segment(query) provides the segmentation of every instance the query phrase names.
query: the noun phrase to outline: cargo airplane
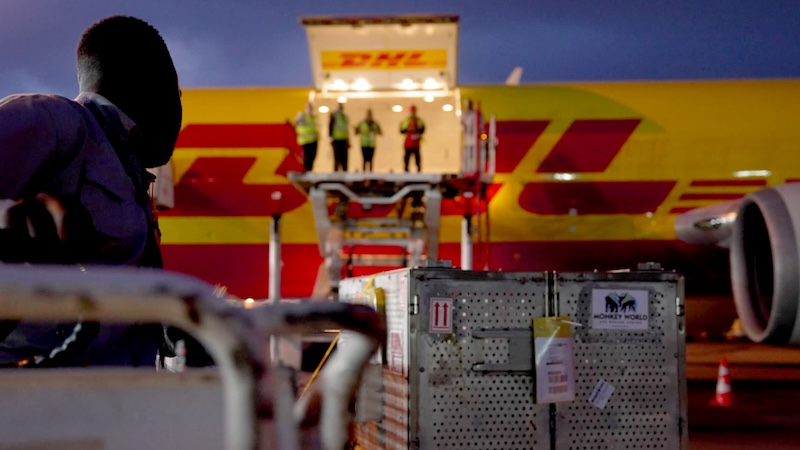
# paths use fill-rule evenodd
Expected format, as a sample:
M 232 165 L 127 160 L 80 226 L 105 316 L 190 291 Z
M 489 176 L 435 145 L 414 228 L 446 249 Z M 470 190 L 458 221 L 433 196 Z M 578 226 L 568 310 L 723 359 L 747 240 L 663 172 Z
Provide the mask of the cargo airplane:
M 304 297 L 311 295 L 322 261 L 307 193 L 287 179 L 290 171 L 303 172 L 302 157 L 291 122 L 309 100 L 315 107 L 321 138 L 313 173 L 330 173 L 334 166 L 327 137 L 328 113 L 341 101 L 353 127 L 369 107 L 384 130 L 376 145 L 375 176 L 402 172 L 403 151 L 399 125 L 413 103 L 427 125 L 421 152 L 424 173 L 459 173 L 462 131 L 460 121 L 467 99 L 478 102 L 485 117 L 495 116 L 497 144 L 495 167 L 478 220 L 487 219 L 475 244 L 474 268 L 509 271 L 584 271 L 635 268 L 638 262 L 654 261 L 686 275 L 688 296 L 736 294 L 737 308 L 751 339 L 782 343 L 800 341 L 799 308 L 800 234 L 800 174 L 800 80 L 787 79 L 456 86 L 457 17 L 434 16 L 405 18 L 304 19 L 310 42 L 314 87 L 282 88 L 184 89 L 184 122 L 173 159 L 174 208 L 163 211 L 160 218 L 166 267 L 224 286 L 237 297 L 266 297 L 270 225 L 274 215 L 281 214 L 282 254 L 281 296 Z M 438 258 L 459 264 L 463 207 L 458 197 L 442 201 Z M 350 173 L 361 167 L 358 137 L 351 136 Z M 377 208 L 366 213 L 389 216 L 393 210 Z M 370 38 L 369 33 L 382 33 L 383 39 Z

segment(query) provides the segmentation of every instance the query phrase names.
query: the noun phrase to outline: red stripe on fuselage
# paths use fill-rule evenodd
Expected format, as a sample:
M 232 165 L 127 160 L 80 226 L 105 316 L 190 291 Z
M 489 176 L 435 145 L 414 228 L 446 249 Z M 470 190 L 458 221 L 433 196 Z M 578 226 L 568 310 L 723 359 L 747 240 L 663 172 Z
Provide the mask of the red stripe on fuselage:
M 190 124 L 182 129 L 175 148 L 285 148 L 295 151 L 300 148 L 296 143 L 296 137 L 293 127 L 288 124 L 279 124 L 269 123 L 267 124 Z
M 512 173 L 514 170 L 546 128 L 550 122 L 546 120 L 534 120 L 532 121 L 497 121 L 496 126 L 497 139 L 500 143 L 497 151 L 496 168 L 496 173 Z
M 732 200 L 742 198 L 746 194 L 740 193 L 687 193 L 680 196 L 679 200 Z
M 606 170 L 642 119 L 592 119 L 590 120 L 575 120 L 543 161 L 537 170 L 538 173 L 571 173 L 602 172 Z
M 194 276 L 212 284 L 219 284 L 225 286 L 231 294 L 241 298 L 266 298 L 268 294 L 269 272 L 269 248 L 268 244 L 234 245 L 196 245 L 162 245 L 165 269 L 176 270 Z M 322 261 L 318 245 L 314 244 L 283 244 L 282 249 L 281 294 L 285 297 L 308 297 L 312 292 L 318 268 Z
M 687 283 L 687 289 L 697 290 L 730 291 L 729 270 L 729 257 L 727 249 L 694 245 L 675 240 L 617 240 L 615 241 L 583 241 L 579 242 L 559 241 L 507 242 L 492 244 L 490 270 L 517 271 L 583 271 L 625 269 L 635 269 L 638 263 L 650 261 L 659 262 L 666 270 L 675 270 L 693 280 L 703 280 L 699 283 Z M 440 248 L 440 258 L 453 260 L 457 265 L 460 257 L 459 243 L 443 244 Z
M 698 246 L 675 240 L 619 240 L 615 241 L 545 241 L 491 243 L 490 270 L 516 271 L 584 271 L 635 268 L 637 263 L 647 261 L 658 261 L 667 269 L 674 270 L 697 279 L 703 279 L 702 283 L 687 283 L 687 289 L 729 289 L 728 251 L 722 249 Z M 268 265 L 269 245 L 162 245 L 166 270 L 177 270 L 210 283 L 226 286 L 231 294 L 241 297 L 266 298 L 268 294 Z M 322 261 L 317 244 L 283 244 L 282 249 L 282 297 L 308 297 L 312 292 L 318 269 Z M 439 246 L 439 259 L 450 260 L 457 267 L 460 260 L 460 243 L 447 243 Z M 388 269 L 388 267 L 363 267 L 355 269 L 354 276 Z M 482 256 L 475 252 L 475 267 L 484 267 L 478 260 Z
M 539 215 L 590 214 L 639 214 L 655 211 L 663 202 L 675 185 L 676 181 L 631 181 L 629 182 L 543 182 L 526 184 L 519 198 L 519 204 L 526 211 Z

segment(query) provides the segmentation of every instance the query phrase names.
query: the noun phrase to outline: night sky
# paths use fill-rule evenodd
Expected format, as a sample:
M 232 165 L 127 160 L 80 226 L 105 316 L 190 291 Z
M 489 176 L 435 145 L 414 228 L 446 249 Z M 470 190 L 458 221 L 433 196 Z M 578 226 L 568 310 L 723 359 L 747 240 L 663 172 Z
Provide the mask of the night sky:
M 299 20 L 302 16 L 448 13 L 460 15 L 459 85 L 502 83 L 516 65 L 524 68 L 523 82 L 574 81 L 800 77 L 800 0 L 706 0 L 632 1 L 628 0 L 436 1 L 405 0 L 401 2 L 296 0 L 291 1 L 253 0 L 0 0 L 0 97 L 19 92 L 54 93 L 74 97 L 77 93 L 73 52 L 83 28 L 112 13 L 134 15 L 150 22 L 160 30 L 172 52 L 183 87 L 250 86 L 311 86 L 311 77 L 305 32 Z

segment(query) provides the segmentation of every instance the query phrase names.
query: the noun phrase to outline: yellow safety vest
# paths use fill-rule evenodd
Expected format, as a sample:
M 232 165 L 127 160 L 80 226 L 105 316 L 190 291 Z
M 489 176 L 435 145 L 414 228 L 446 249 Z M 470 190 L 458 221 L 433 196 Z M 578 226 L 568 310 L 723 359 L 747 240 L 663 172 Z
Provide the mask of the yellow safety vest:
M 346 140 L 349 138 L 348 119 L 343 113 L 337 111 L 332 114 L 331 120 L 333 120 L 332 138 L 335 140 Z
M 301 146 L 307 144 L 312 143 L 318 140 L 318 135 L 315 117 L 309 115 L 304 112 L 295 127 L 297 138 L 297 144 Z
M 376 138 L 375 137 L 380 129 L 379 125 L 373 120 L 371 124 L 364 120 L 359 124 L 358 128 L 359 134 L 361 138 L 361 147 L 375 147 Z

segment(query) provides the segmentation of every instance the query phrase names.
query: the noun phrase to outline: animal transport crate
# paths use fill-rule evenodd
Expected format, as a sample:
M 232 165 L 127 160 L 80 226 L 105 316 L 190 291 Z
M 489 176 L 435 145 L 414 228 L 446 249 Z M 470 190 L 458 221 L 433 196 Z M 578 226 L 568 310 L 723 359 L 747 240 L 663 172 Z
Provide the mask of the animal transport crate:
M 357 400 L 357 446 L 364 449 L 688 449 L 683 297 L 683 278 L 678 274 L 661 271 L 570 273 L 473 272 L 447 268 L 413 268 L 342 280 L 339 293 L 342 302 L 373 304 L 387 318 L 387 342 L 368 369 Z M 556 361 L 536 357 L 542 326 L 532 324 L 567 324 L 566 346 L 555 349 L 564 353 Z

